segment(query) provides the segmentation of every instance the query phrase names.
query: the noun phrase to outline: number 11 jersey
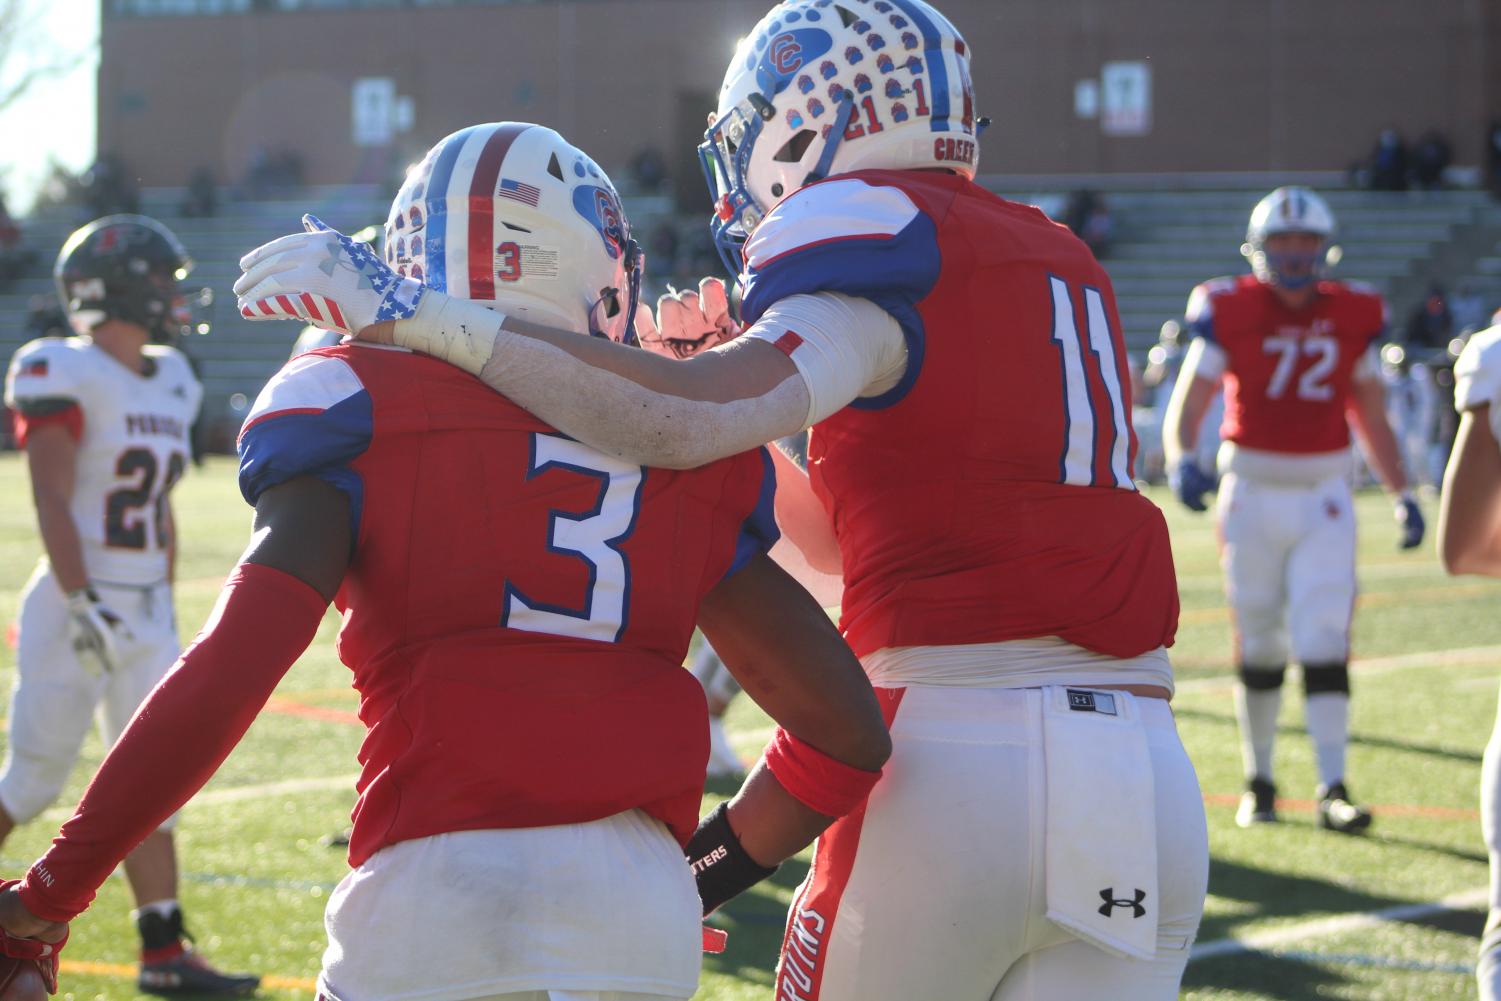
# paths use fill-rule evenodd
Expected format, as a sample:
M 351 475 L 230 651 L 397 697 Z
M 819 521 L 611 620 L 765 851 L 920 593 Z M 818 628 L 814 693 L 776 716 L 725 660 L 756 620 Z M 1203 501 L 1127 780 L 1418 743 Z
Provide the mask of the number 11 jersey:
M 164 582 L 168 576 L 170 534 L 167 495 L 183 473 L 191 452 L 190 435 L 202 398 L 202 389 L 182 352 L 165 345 L 148 345 L 143 349 L 147 371 L 138 374 L 86 337 L 42 338 L 25 344 L 13 357 L 6 379 L 5 403 L 16 411 L 17 440 L 22 447 L 33 430 L 52 423 L 66 428 L 77 444 L 71 513 L 82 544 L 85 568 L 93 583 L 146 585 Z
M 741 285 L 744 321 L 754 323 L 781 298 L 829 291 L 871 300 L 898 321 L 907 344 L 907 370 L 896 386 L 876 397 L 863 397 L 811 428 L 809 479 L 831 517 L 841 550 L 845 587 L 840 627 L 861 657 L 881 648 L 965 645 L 1054 636 L 1105 655 L 1132 658 L 1173 642 L 1179 602 L 1166 526 L 1160 511 L 1137 492 L 1131 475 L 1135 451 L 1127 361 L 1109 278 L 1083 243 L 1035 208 L 1003 200 L 960 176 L 945 173 L 871 170 L 846 174 L 802 188 L 778 204 L 747 241 Z M 791 329 L 773 341 L 792 355 L 803 343 Z
M 335 603 L 344 615 L 337 653 L 352 671 L 366 727 L 349 859 L 355 866 L 386 845 L 445 832 L 584 823 L 640 807 L 685 841 L 695 827 L 708 755 L 706 708 L 701 688 L 682 666 L 703 596 L 778 538 L 771 507 L 775 483 L 764 448 L 683 472 L 645 468 L 610 458 L 560 434 L 466 373 L 426 356 L 372 346 L 347 345 L 311 351 L 291 360 L 262 391 L 240 434 L 240 489 L 252 505 L 265 490 L 299 476 L 318 476 L 346 494 L 352 515 L 351 561 Z

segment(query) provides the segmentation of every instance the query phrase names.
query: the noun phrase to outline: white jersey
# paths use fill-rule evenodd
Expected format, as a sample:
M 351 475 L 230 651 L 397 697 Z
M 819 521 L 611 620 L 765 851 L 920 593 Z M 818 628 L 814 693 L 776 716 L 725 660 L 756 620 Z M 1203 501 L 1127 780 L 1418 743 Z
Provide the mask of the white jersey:
M 168 571 L 167 494 L 182 474 L 190 455 L 190 429 L 202 401 L 202 389 L 182 352 L 165 345 L 148 345 L 143 352 L 154 364 L 154 371 L 144 375 L 133 372 L 85 337 L 39 339 L 26 344 L 14 355 L 6 377 L 5 402 L 24 416 L 36 416 L 73 403 L 81 415 L 72 513 L 82 544 L 85 568 L 94 582 L 145 585 L 166 579 Z
M 1455 406 L 1460 411 L 1472 409 L 1484 404 L 1489 404 L 1489 422 L 1497 440 L 1501 442 L 1501 324 L 1473 335 L 1456 363 L 1455 370 Z

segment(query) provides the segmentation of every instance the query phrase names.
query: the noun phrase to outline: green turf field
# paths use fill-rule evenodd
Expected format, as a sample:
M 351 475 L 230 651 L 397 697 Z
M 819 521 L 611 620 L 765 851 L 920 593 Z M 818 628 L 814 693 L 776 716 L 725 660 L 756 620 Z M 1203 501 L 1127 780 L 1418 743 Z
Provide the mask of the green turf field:
M 1207 912 L 1183 996 L 1196 999 L 1425 999 L 1474 997 L 1470 968 L 1483 915 L 1487 870 L 1476 811 L 1480 757 L 1494 718 L 1501 651 L 1501 583 L 1446 579 L 1429 549 L 1398 555 L 1388 505 L 1377 493 L 1362 496 L 1361 602 L 1356 622 L 1351 787 L 1378 812 L 1371 835 L 1356 839 L 1321 832 L 1312 823 L 1313 763 L 1301 725 L 1299 685 L 1289 685 L 1277 763 L 1285 823 L 1244 833 L 1231 821 L 1241 780 L 1229 681 L 1229 639 L 1210 521 L 1181 511 L 1160 493 L 1170 519 L 1183 594 L 1183 624 L 1174 656 L 1182 686 L 1174 705 L 1206 795 L 1213 859 Z M 206 790 L 186 809 L 178 832 L 187 916 L 204 949 L 223 967 L 265 972 L 264 997 L 307 997 L 320 960 L 324 898 L 346 869 L 342 855 L 319 840 L 346 825 L 361 729 L 351 716 L 356 701 L 331 646 L 337 622 L 330 616 L 315 645 L 289 675 L 271 706 Z M 185 639 L 198 628 L 248 535 L 249 512 L 237 494 L 230 460 L 215 459 L 187 476 L 175 495 L 182 542 L 177 608 Z M 732 932 L 727 954 L 706 959 L 701 998 L 768 998 L 783 909 L 807 866 L 793 861 L 772 882 L 730 905 L 717 921 Z M 133 962 L 136 945 L 124 883 L 108 882 L 93 910 L 76 923 L 65 961 L 64 990 L 69 998 L 135 998 Z M 24 471 L 14 455 L 0 456 L 0 624 L 12 622 L 18 594 L 39 552 Z M 0 870 L 15 875 L 41 851 L 66 812 L 61 804 L 0 848 Z M 768 733 L 766 718 L 742 698 L 731 711 L 731 732 L 744 756 L 753 756 Z M 71 806 L 101 754 L 93 739 L 65 797 Z M 12 675 L 14 652 L 0 647 L 0 674 Z

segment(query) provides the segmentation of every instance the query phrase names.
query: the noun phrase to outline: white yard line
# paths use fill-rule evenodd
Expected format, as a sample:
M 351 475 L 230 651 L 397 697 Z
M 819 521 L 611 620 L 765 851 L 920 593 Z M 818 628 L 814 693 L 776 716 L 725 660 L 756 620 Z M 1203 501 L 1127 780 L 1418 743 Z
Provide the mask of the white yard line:
M 1390 563 L 1368 563 L 1360 565 L 1357 571 L 1357 577 L 1362 586 L 1368 581 L 1430 577 L 1436 582 L 1447 580 L 1442 572 L 1429 562 L 1394 562 Z M 1222 587 L 1224 580 L 1223 573 L 1208 574 L 1181 574 L 1176 577 L 1180 587 Z
M 353 774 L 341 776 L 293 779 L 250 785 L 236 786 L 199 793 L 191 802 L 199 804 L 213 804 L 233 802 L 309 792 L 317 792 L 347 789 L 352 792 L 359 775 Z M 44 813 L 43 819 L 55 822 L 66 820 L 74 813 L 72 807 L 50 809 Z
M 1417 667 L 1437 667 L 1471 665 L 1492 663 L 1501 668 L 1501 645 L 1418 652 L 1384 657 L 1358 658 L 1350 663 L 1351 670 L 1366 676 Z M 1196 692 L 1232 687 L 1235 682 L 1233 673 L 1228 668 L 1224 675 L 1181 681 L 1175 686 L 1178 693 Z
M 1470 910 L 1488 905 L 1489 889 L 1482 887 L 1449 895 L 1435 902 L 1398 905 L 1370 912 L 1353 912 L 1287 925 L 1261 932 L 1253 932 L 1242 937 L 1230 937 L 1197 944 L 1191 951 L 1190 962 L 1210 958 L 1254 952 L 1273 951 L 1280 946 L 1304 944 L 1311 939 L 1342 934 L 1392 922 L 1408 921 L 1457 910 Z
M 1365 676 L 1418 667 L 1437 667 L 1491 664 L 1501 667 L 1501 645 L 1420 652 L 1393 656 L 1356 659 L 1350 663 L 1351 670 Z M 775 733 L 775 727 L 768 726 L 749 730 L 730 731 L 728 735 L 732 745 L 739 751 L 754 754 L 759 752 Z M 1227 668 L 1224 674 L 1178 682 L 1175 687 L 1176 693 L 1183 694 L 1232 689 L 1236 682 L 1234 674 Z M 1495 685 L 1495 679 L 1483 679 L 1486 685 Z

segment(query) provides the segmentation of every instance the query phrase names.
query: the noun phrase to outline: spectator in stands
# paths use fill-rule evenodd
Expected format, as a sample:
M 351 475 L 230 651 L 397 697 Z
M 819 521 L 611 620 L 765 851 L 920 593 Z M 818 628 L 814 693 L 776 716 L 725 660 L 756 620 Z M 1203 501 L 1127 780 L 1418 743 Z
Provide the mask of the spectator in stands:
M 34 251 L 27 250 L 23 244 L 23 235 L 19 226 L 9 213 L 5 203 L 3 194 L 0 194 L 0 288 L 3 288 L 35 264 L 36 255 Z
M 217 182 L 213 169 L 205 165 L 197 167 L 190 175 L 183 200 L 180 205 L 180 213 L 186 218 L 207 218 L 216 215 L 218 193 Z
M 1097 257 L 1104 257 L 1113 236 L 1113 222 L 1103 196 L 1089 189 L 1080 189 L 1073 192 L 1064 211 L 1064 222 L 1074 234 L 1086 243 Z
M 269 152 L 265 147 L 256 147 L 252 152 L 244 183 L 244 196 L 254 201 L 294 192 L 302 186 L 304 178 L 304 161 L 301 154 L 287 148 Z
M 100 155 L 82 179 L 84 196 L 93 216 L 99 217 L 120 213 L 137 213 L 139 209 L 139 194 L 133 177 L 121 159 L 113 153 L 105 153 Z
M 630 175 L 638 190 L 644 193 L 655 193 L 660 191 L 667 178 L 667 168 L 662 155 L 656 148 L 645 148 L 638 152 L 631 162 Z
M 1419 187 L 1424 190 L 1437 190 L 1443 187 L 1444 172 L 1451 163 L 1452 153 L 1449 144 L 1437 130 L 1430 129 L 1423 134 L 1413 151 L 1413 176 Z
M 680 271 L 678 264 L 681 247 L 681 242 L 677 227 L 671 219 L 661 221 L 653 230 L 649 242 L 648 249 L 653 270 L 659 274 L 669 276 L 675 281 Z
M 1462 336 L 1490 325 L 1490 311 L 1483 295 L 1470 282 L 1462 282 L 1455 293 L 1448 300 L 1453 329 L 1457 335 Z
M 1387 191 L 1406 191 L 1408 186 L 1408 154 L 1405 144 L 1395 129 L 1387 128 L 1381 132 L 1371 156 L 1371 167 L 1370 182 L 1372 190 Z
M 28 313 L 24 326 L 25 335 L 24 340 L 28 341 L 46 337 L 66 337 L 72 334 L 67 318 L 55 296 L 48 294 L 37 294 L 30 297 L 28 308 Z
M 1439 283 L 1433 283 L 1424 299 L 1415 306 L 1409 317 L 1405 332 L 1405 343 L 1408 348 L 1446 350 L 1454 332 L 1454 324 L 1444 287 Z

